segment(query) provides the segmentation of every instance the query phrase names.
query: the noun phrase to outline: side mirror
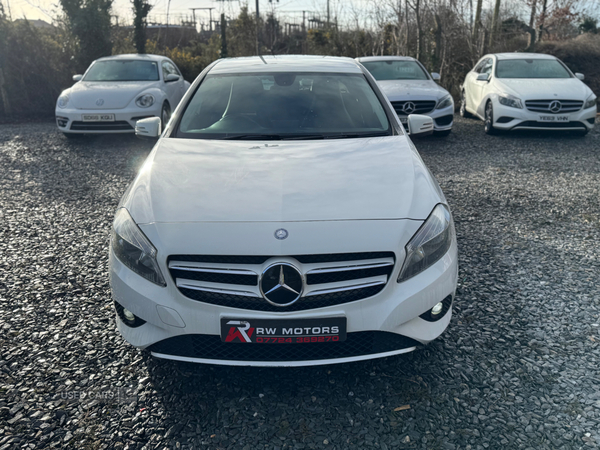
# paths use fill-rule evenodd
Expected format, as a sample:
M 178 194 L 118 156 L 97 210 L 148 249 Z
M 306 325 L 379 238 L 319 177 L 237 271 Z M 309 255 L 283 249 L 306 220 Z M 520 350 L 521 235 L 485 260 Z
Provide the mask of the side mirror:
M 434 72 L 430 74 L 432 78 L 435 82 L 439 82 L 441 78 L 440 74 L 435 72 Z
M 431 117 L 424 115 L 414 114 L 409 115 L 407 120 L 409 133 L 410 133 L 411 137 L 418 136 L 423 136 L 432 134 L 434 129 L 433 120 Z
M 73 75 L 72 80 L 76 82 L 80 81 L 83 77 L 83 75 L 79 74 L 75 75 Z
M 477 76 L 477 81 L 489 81 L 490 75 L 486 73 L 482 73 Z
M 180 76 L 175 74 L 168 74 L 165 79 L 165 82 L 171 82 L 178 81 L 180 78 Z
M 142 138 L 147 138 L 154 139 L 159 137 L 161 133 L 161 119 L 158 117 L 150 117 L 152 118 L 141 119 L 136 122 L 135 131 L 136 136 Z
M 585 77 L 584 74 L 580 73 L 575 73 L 576 78 L 577 78 L 582 81 L 586 78 Z

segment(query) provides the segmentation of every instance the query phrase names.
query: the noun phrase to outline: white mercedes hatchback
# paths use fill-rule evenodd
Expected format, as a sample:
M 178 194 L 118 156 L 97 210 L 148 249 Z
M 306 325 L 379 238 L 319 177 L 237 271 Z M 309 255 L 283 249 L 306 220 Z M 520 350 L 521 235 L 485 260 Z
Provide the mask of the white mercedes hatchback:
M 114 133 L 133 133 L 138 120 L 150 117 L 159 117 L 165 125 L 170 118 L 172 110 L 177 106 L 190 85 L 182 76 L 175 64 L 167 57 L 145 54 L 128 54 L 101 58 L 94 61 L 83 75 L 74 75 L 73 80 L 77 82 L 70 88 L 62 92 L 57 101 L 55 112 L 57 127 L 67 138 L 83 134 Z
M 373 78 L 361 65 L 349 58 L 294 56 L 219 59 L 200 74 L 187 93 L 135 179 L 125 193 L 115 215 L 110 246 L 110 279 L 119 332 L 134 346 L 147 349 L 156 357 L 212 364 L 269 366 L 295 366 L 339 363 L 406 353 L 440 336 L 450 321 L 457 280 L 457 247 L 452 217 L 446 199 Z M 411 115 L 407 121 L 414 134 L 432 132 L 433 125 L 430 117 Z M 137 134 L 151 136 L 160 134 L 160 119 L 138 121 Z
M 382 91 L 386 94 L 399 118 L 406 128 L 408 114 L 426 114 L 434 119 L 434 134 L 441 136 L 447 136 L 451 132 L 454 114 L 454 102 L 449 92 L 439 85 L 440 75 L 436 73 L 429 74 L 420 62 L 412 57 L 398 56 L 372 56 L 355 58 L 368 69 L 371 74 L 377 81 Z
M 562 61 L 551 55 L 526 53 L 506 53 L 485 55 L 466 76 L 461 93 L 460 114 L 464 117 L 476 116 L 484 121 L 486 133 L 492 134 L 497 130 L 527 129 L 566 130 L 586 134 L 593 128 L 597 110 L 596 97 L 590 88 L 583 83 L 584 76 L 578 73 L 573 74 Z

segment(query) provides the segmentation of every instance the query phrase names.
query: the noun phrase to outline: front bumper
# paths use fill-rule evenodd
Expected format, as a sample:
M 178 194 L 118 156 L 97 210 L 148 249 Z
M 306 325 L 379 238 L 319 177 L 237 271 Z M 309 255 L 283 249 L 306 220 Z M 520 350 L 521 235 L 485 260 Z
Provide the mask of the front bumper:
M 543 113 L 531 111 L 526 108 L 521 109 L 509 107 L 501 104 L 495 99 L 493 104 L 494 120 L 494 128 L 501 130 L 516 130 L 520 129 L 539 130 L 585 131 L 593 129 L 595 123 L 596 111 L 595 107 L 570 113 L 560 114 Z M 560 118 L 565 117 L 569 120 L 563 121 L 540 121 L 541 116 Z
M 175 284 L 164 261 L 159 263 L 167 280 L 165 288 L 150 283 L 127 268 L 110 252 L 110 280 L 114 300 L 146 322 L 132 329 L 117 317 L 118 329 L 126 340 L 136 347 L 148 348 L 156 357 L 213 364 L 257 366 L 299 366 L 338 363 L 383 357 L 410 351 L 437 338 L 447 327 L 451 318 L 452 309 L 449 303 L 454 297 L 457 279 L 457 248 L 455 240 L 446 255 L 427 270 L 400 284 L 396 282 L 404 257 L 404 248 L 393 248 L 396 255 L 396 261 L 388 282 L 378 294 L 361 300 L 325 307 L 298 311 L 278 312 L 243 309 L 195 301 L 183 295 Z M 348 338 L 345 342 L 322 344 L 270 344 L 221 343 L 220 324 L 222 318 L 247 320 L 270 319 L 285 320 L 336 317 L 346 317 Z M 435 305 L 445 299 L 449 306 L 438 321 L 429 321 L 426 313 Z M 407 221 L 404 233 L 407 241 L 420 225 L 419 221 Z M 389 235 L 390 224 L 375 224 L 380 230 L 372 230 L 373 236 Z M 274 256 L 263 263 L 265 267 L 276 261 L 290 261 L 292 257 Z M 318 234 L 317 228 L 326 226 L 318 223 L 302 225 Z M 250 254 L 276 254 L 267 248 L 260 252 L 251 250 Z M 301 254 L 300 249 L 283 250 L 281 254 Z M 339 252 L 340 248 L 329 248 L 319 253 Z M 364 251 L 364 248 L 344 248 L 346 252 Z M 315 251 L 307 247 L 304 253 Z M 347 236 L 343 229 L 339 234 Z M 346 242 L 358 242 L 349 238 Z
M 156 104 L 148 108 L 131 107 L 117 110 L 92 110 L 65 108 L 65 109 L 56 108 L 55 113 L 56 124 L 59 130 L 64 133 L 83 134 L 127 133 L 134 133 L 137 121 L 144 118 L 155 117 L 160 117 L 161 113 L 161 105 Z M 83 115 L 114 115 L 114 121 L 84 122 Z
M 454 104 L 445 108 L 439 109 L 435 109 L 429 112 L 422 114 L 432 118 L 434 122 L 434 132 L 438 132 L 451 130 L 453 125 L 454 109 Z M 398 117 L 401 120 L 406 131 L 408 131 L 408 126 L 406 122 L 407 115 L 402 114 L 397 112 Z

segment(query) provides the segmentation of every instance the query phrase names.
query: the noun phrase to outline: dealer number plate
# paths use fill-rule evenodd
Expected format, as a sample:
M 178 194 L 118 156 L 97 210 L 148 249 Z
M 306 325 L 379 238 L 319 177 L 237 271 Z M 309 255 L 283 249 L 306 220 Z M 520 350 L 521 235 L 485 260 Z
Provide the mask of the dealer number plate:
M 114 114 L 86 114 L 82 115 L 82 121 L 87 122 L 111 122 L 115 121 L 115 117 Z
M 553 115 L 540 115 L 538 119 L 538 122 L 569 122 L 569 116 Z
M 346 340 L 346 317 L 333 317 L 331 318 L 284 320 L 258 319 L 221 318 L 221 341 L 227 343 L 283 344 L 325 343 L 330 342 L 340 342 Z

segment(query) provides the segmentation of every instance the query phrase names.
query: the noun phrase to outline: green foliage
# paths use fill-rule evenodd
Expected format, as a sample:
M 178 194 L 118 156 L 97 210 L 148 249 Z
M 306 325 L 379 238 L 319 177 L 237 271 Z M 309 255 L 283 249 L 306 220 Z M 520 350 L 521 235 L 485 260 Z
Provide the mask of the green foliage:
M 134 15 L 134 40 L 137 53 L 141 54 L 145 53 L 146 39 L 146 18 L 153 7 L 145 0 L 132 0 Z
M 110 38 L 111 27 L 110 16 L 110 12 L 112 4 L 112 0 L 60 0 L 60 3 L 65 13 L 67 23 L 72 33 L 78 39 L 79 49 L 76 59 L 78 70 L 82 71 L 88 67 L 91 62 L 101 57 L 111 55 L 112 49 L 112 44 Z
M 598 32 L 597 23 L 597 19 L 589 16 L 585 16 L 583 20 L 580 24 L 578 28 L 581 34 L 588 33 L 597 34 Z

